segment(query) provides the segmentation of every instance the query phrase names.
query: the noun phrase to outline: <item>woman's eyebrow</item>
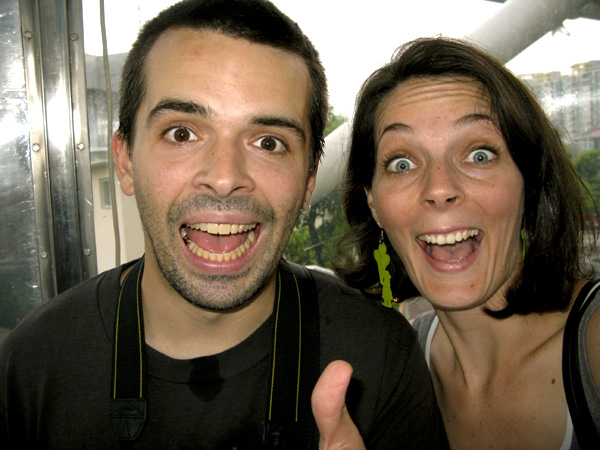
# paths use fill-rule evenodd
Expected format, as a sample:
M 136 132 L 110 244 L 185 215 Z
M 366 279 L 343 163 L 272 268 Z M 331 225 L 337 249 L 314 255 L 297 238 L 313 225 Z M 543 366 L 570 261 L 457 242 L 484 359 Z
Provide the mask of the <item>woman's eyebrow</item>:
M 385 134 L 389 132 L 410 133 L 414 130 L 408 125 L 400 122 L 396 122 L 386 126 L 379 135 L 377 142 L 381 141 L 381 140 Z
M 498 128 L 497 121 L 491 116 L 487 114 L 481 113 L 473 113 L 464 116 L 457 120 L 455 124 L 455 128 L 457 128 L 475 123 L 482 122 L 487 122 L 492 125 L 496 128 Z

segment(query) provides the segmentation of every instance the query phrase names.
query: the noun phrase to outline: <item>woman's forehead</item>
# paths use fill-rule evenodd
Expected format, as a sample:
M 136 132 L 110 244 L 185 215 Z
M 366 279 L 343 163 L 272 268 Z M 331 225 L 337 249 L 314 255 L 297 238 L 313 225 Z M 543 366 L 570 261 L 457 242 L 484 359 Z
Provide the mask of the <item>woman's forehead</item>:
M 492 110 L 491 99 L 487 91 L 481 83 L 475 80 L 446 77 L 414 77 L 403 82 L 393 89 L 381 103 L 376 116 L 375 132 L 378 137 L 388 124 L 387 122 L 399 120 L 403 117 L 420 111 L 424 108 L 435 109 L 437 105 L 451 105 L 462 106 L 471 110 L 470 112 L 489 116 L 495 122 L 495 115 Z

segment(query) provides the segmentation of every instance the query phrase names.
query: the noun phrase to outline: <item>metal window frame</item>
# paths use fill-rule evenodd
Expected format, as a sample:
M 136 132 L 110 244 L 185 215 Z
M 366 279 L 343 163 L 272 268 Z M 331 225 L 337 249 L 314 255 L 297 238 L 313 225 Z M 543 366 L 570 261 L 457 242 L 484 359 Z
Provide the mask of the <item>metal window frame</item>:
M 41 282 L 42 302 L 97 273 L 96 247 L 95 243 L 90 160 L 87 118 L 82 6 L 80 1 L 53 0 L 19 0 L 29 113 L 31 161 L 34 184 L 34 198 Z

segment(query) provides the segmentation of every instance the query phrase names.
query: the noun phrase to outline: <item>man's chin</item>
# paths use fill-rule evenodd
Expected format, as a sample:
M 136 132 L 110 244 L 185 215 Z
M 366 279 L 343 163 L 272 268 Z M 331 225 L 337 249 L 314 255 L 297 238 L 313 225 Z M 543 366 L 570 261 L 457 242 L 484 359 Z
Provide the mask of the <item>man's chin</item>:
M 260 293 L 269 282 L 276 267 L 271 268 L 263 265 L 259 265 L 252 270 L 250 266 L 242 272 L 231 274 L 217 274 L 191 275 L 184 277 L 171 271 L 163 273 L 170 286 L 187 302 L 197 308 L 213 312 L 228 312 L 241 309 L 250 304 Z

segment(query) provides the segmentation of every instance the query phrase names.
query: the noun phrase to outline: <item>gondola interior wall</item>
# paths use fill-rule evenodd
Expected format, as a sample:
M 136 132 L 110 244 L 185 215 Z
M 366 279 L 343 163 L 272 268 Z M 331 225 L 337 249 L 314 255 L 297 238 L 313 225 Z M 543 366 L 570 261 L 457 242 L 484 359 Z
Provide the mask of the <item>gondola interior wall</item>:
M 2 91 L 0 103 L 0 208 L 2 215 L 0 230 L 0 326 L 4 334 L 11 329 L 29 312 L 61 291 L 97 273 L 87 120 L 81 3 L 56 0 L 31 1 L 0 0 L 0 84 Z

